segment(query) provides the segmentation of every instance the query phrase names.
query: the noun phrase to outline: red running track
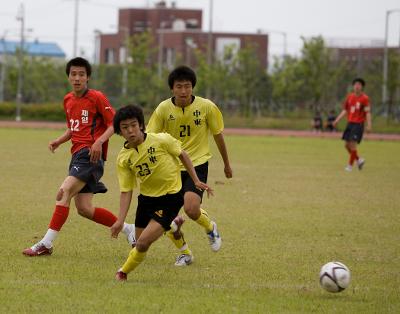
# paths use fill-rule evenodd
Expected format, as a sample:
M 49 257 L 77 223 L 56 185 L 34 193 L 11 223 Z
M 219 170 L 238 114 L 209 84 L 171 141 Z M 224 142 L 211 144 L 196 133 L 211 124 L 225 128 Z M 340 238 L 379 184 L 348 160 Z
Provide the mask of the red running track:
M 341 138 L 341 132 L 315 132 L 309 131 L 287 130 L 265 129 L 234 128 L 226 128 L 223 133 L 227 135 L 252 136 L 265 136 L 288 137 L 313 138 L 334 138 L 338 139 Z M 63 122 L 53 122 L 31 121 L 23 121 L 19 122 L 13 121 L 0 121 L 0 128 L 26 128 L 41 129 L 65 129 L 67 125 Z M 400 134 L 382 134 L 373 133 L 369 134 L 365 134 L 365 139 L 370 140 L 379 140 L 400 141 Z

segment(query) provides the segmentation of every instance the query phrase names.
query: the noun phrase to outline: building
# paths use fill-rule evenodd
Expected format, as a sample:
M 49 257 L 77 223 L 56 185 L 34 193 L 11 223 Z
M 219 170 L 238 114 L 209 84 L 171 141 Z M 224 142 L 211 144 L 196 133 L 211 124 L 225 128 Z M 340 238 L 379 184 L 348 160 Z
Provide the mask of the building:
M 25 55 L 33 57 L 45 57 L 54 59 L 59 60 L 65 60 L 66 55 L 62 49 L 56 43 L 50 42 L 40 42 L 38 40 L 31 42 L 25 42 L 24 49 Z M 3 61 L 4 56 L 15 56 L 17 52 L 20 47 L 20 42 L 16 41 L 12 41 L 0 40 L 0 57 Z
M 228 50 L 234 53 L 242 48 L 252 46 L 256 49 L 257 55 L 262 66 L 267 68 L 268 52 L 268 35 L 256 33 L 255 34 L 233 33 L 214 33 L 210 34 L 202 30 L 203 23 L 202 18 L 202 11 L 197 9 L 178 9 L 174 3 L 169 8 L 163 0 L 151 8 L 136 8 L 120 9 L 119 13 L 118 32 L 114 34 L 98 34 L 98 38 L 96 46 L 96 62 L 106 64 L 117 64 L 125 62 L 125 42 L 128 37 L 148 30 L 155 40 L 155 45 L 158 49 L 157 62 L 160 62 L 170 68 L 175 64 L 175 61 L 180 60 L 184 62 L 188 65 L 192 65 L 196 64 L 195 51 L 197 49 L 207 54 L 209 40 L 210 38 L 213 58 L 221 58 Z
M 368 66 L 372 63 L 382 63 L 384 56 L 384 40 L 376 39 L 327 39 L 326 42 L 329 49 L 330 47 L 334 59 L 340 62 L 343 61 L 347 62 L 348 64 L 352 64 L 356 68 L 358 73 L 362 73 L 364 68 Z M 400 52 L 400 48 L 391 47 L 388 49 Z

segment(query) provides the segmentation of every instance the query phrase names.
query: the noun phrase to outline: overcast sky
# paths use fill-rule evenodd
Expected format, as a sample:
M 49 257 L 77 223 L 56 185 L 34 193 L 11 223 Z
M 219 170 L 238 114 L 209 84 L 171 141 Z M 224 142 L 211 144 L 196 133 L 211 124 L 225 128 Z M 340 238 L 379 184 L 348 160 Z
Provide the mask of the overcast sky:
M 213 29 L 217 31 L 236 32 L 256 32 L 259 28 L 265 31 L 272 30 L 287 32 L 288 42 L 288 52 L 292 54 L 298 54 L 301 47 L 301 36 L 309 37 L 319 35 L 329 38 L 384 39 L 385 14 L 387 10 L 400 9 L 400 0 L 248 0 L 244 1 L 234 0 L 214 0 Z M 6 33 L 6 39 L 15 40 L 19 38 L 19 23 L 16 18 L 21 2 L 25 7 L 26 28 L 33 30 L 27 34 L 28 40 L 51 41 L 57 42 L 69 57 L 72 56 L 74 15 L 74 0 L 34 0 L 12 1 L 0 0 L 0 38 Z M 155 0 L 80 0 L 79 13 L 79 27 L 78 46 L 80 50 L 84 50 L 87 57 L 92 57 L 94 42 L 94 30 L 97 29 L 105 33 L 115 32 L 118 18 L 118 8 L 154 6 Z M 181 8 L 192 8 L 203 9 L 203 29 L 208 31 L 209 6 L 210 0 L 176 0 L 177 6 Z M 390 23 L 390 44 L 399 46 L 400 36 L 400 12 L 391 14 Z M 281 54 L 283 50 L 283 37 L 276 33 L 272 33 L 270 39 L 270 54 Z M 167 1 L 168 6 L 172 1 Z

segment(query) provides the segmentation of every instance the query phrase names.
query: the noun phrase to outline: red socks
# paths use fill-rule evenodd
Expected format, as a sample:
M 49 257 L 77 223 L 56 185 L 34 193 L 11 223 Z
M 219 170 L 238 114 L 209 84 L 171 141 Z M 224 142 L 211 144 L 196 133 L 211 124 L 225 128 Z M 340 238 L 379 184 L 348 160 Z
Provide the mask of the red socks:
M 56 205 L 52 218 L 49 225 L 49 228 L 56 231 L 60 231 L 63 225 L 66 221 L 68 217 L 69 212 L 69 208 L 61 205 Z M 106 209 L 102 208 L 95 208 L 94 214 L 92 220 L 100 224 L 110 227 L 116 222 L 117 218 L 115 215 Z
M 351 150 L 350 156 L 349 165 L 353 165 L 354 161 L 359 159 L 359 157 L 357 153 L 357 150 L 353 150 L 352 152 Z
M 67 219 L 68 217 L 69 212 L 69 208 L 64 206 L 58 205 L 56 205 L 52 218 L 49 225 L 49 228 L 56 231 L 60 231 L 60 230 Z
M 94 214 L 92 220 L 96 222 L 97 223 L 110 227 L 116 222 L 117 218 L 115 215 L 106 209 L 102 208 L 95 208 Z

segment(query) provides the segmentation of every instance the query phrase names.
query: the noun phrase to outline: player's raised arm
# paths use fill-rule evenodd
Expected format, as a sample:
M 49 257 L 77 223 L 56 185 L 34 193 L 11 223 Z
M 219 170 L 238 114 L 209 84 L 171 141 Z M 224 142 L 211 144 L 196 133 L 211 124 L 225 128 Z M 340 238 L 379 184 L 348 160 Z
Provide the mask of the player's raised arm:
M 111 226 L 111 235 L 113 238 L 117 238 L 119 233 L 120 233 L 124 225 L 125 220 L 128 212 L 132 197 L 132 191 L 128 191 L 130 192 L 121 192 L 120 197 L 120 206 L 118 218 L 116 222 Z
M 54 153 L 57 148 L 62 144 L 70 140 L 71 138 L 71 130 L 69 129 L 67 129 L 60 137 L 54 140 L 49 142 L 48 147 L 51 152 Z
M 192 179 L 195 185 L 198 189 L 207 191 L 207 196 L 209 197 L 210 195 L 213 196 L 213 190 L 206 184 L 200 181 L 198 177 L 191 161 L 187 153 L 183 150 L 179 156 L 180 159 L 183 165 L 188 173 Z

